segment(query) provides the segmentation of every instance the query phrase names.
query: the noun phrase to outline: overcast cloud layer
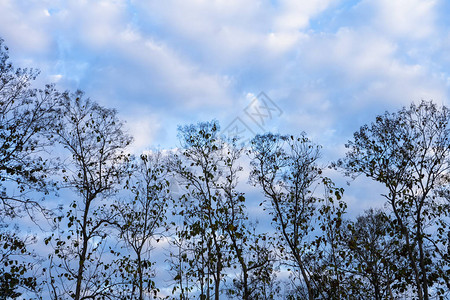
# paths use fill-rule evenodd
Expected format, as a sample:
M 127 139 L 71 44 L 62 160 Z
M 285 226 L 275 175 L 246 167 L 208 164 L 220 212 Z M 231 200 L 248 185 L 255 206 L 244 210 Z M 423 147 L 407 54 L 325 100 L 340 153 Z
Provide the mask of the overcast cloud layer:
M 315 0 L 255 1 L 222 0 L 110 1 L 0 0 L 0 35 L 9 47 L 11 56 L 16 65 L 40 68 L 42 82 L 56 82 L 61 89 L 82 89 L 93 99 L 106 106 L 116 108 L 127 123 L 136 140 L 135 149 L 176 146 L 176 125 L 216 119 L 225 127 L 238 116 L 248 123 L 242 110 L 263 90 L 284 113 L 265 125 L 264 129 L 285 133 L 305 132 L 322 146 L 330 159 L 338 158 L 344 151 L 343 145 L 355 130 L 386 110 L 393 111 L 414 101 L 429 100 L 448 104 L 449 95 L 450 37 L 448 16 L 450 8 L 445 0 L 365 0 L 357 1 Z

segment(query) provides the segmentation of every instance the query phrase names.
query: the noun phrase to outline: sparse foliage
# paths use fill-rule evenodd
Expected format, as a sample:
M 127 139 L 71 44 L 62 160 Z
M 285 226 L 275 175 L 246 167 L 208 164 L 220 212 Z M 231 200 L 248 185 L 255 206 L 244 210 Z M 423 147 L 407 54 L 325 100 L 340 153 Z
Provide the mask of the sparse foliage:
M 142 300 L 151 297 L 156 297 L 157 291 L 155 283 L 152 279 L 155 275 L 152 269 L 153 262 L 151 259 L 151 255 L 153 248 L 153 243 L 157 242 L 164 237 L 164 233 L 168 230 L 168 225 L 166 213 L 170 199 L 169 187 L 169 182 L 166 178 L 168 172 L 165 163 L 164 158 L 160 152 L 148 154 L 143 154 L 136 160 L 133 175 L 130 181 L 130 189 L 132 193 L 132 199 L 121 201 L 117 203 L 117 209 L 120 214 L 119 218 L 120 238 L 124 243 L 130 254 L 123 261 L 125 271 L 123 277 L 128 278 L 128 289 L 124 291 L 123 299 L 137 299 Z
M 449 242 L 447 238 L 450 211 L 448 199 L 442 196 L 448 193 L 450 174 L 450 113 L 446 107 L 439 107 L 431 102 L 422 101 L 418 106 L 414 104 L 395 113 L 387 113 L 377 117 L 374 123 L 364 126 L 354 134 L 354 139 L 347 144 L 349 151 L 345 159 L 338 163 L 351 174 L 363 174 L 383 184 L 387 188 L 384 196 L 389 204 L 392 212 L 395 235 L 403 243 L 397 254 L 406 258 L 409 264 L 409 270 L 402 271 L 402 280 L 406 285 L 413 284 L 418 299 L 428 299 L 435 295 L 442 297 L 450 288 L 450 262 L 446 252 Z
M 110 265 L 118 253 L 109 250 L 107 242 L 111 226 L 115 224 L 118 213 L 112 206 L 113 202 L 110 197 L 118 190 L 120 184 L 128 175 L 127 161 L 128 155 L 123 151 L 132 140 L 122 131 L 122 123 L 118 119 L 114 110 L 104 108 L 84 97 L 83 93 L 78 91 L 72 94 L 66 93 L 60 98 L 61 113 L 50 130 L 56 141 L 66 149 L 69 157 L 63 159 L 63 163 L 61 167 L 62 186 L 69 188 L 79 196 L 68 203 L 68 208 L 60 218 L 64 223 L 60 223 L 58 234 L 53 234 L 45 242 L 51 242 L 54 248 L 54 253 L 52 257 L 54 274 L 50 280 L 53 297 L 58 299 L 68 295 L 76 300 L 89 298 L 102 299 L 110 299 L 114 285 L 121 284 L 115 280 L 114 268 Z
M 54 111 L 54 100 L 58 94 L 52 85 L 46 86 L 44 90 L 37 90 L 31 86 L 37 75 L 37 71 L 30 69 L 15 68 L 9 60 L 8 50 L 0 37 L 0 228 L 0 262 L 2 267 L 0 273 L 1 281 L 0 286 L 1 294 L 10 297 L 22 295 L 17 289 L 32 290 L 38 289 L 36 278 L 29 274 L 34 268 L 35 258 L 28 249 L 30 242 L 34 237 L 29 234 L 19 234 L 18 229 L 11 224 L 16 218 L 27 216 L 34 220 L 36 212 L 43 213 L 47 218 L 50 213 L 41 202 L 42 193 L 47 193 L 52 187 L 47 178 L 51 168 L 47 160 L 41 155 L 45 147 L 52 142 L 44 138 L 41 132 L 51 124 Z
M 245 204 L 245 195 L 237 190 L 238 176 L 242 169 L 238 162 L 244 149 L 239 147 L 232 141 L 226 141 L 219 136 L 219 125 L 215 122 L 180 127 L 180 139 L 183 147 L 180 153 L 172 160 L 172 169 L 177 175 L 186 192 L 180 199 L 178 212 L 182 217 L 183 225 L 178 228 L 178 240 L 181 257 L 189 266 L 186 276 L 199 284 L 197 288 L 201 298 L 209 299 L 213 297 L 219 299 L 225 282 L 230 276 L 234 286 L 226 290 L 230 297 L 238 295 L 243 299 L 252 299 L 261 295 L 264 291 L 255 285 L 255 280 L 260 280 L 262 284 L 271 282 L 271 253 L 262 248 L 263 244 L 258 241 L 263 238 L 250 229 Z M 237 270 L 237 277 L 225 275 L 230 269 Z M 178 278 L 181 287 L 182 278 Z M 195 276 L 188 272 L 194 272 Z M 185 283 L 185 288 L 189 290 Z
M 321 230 L 329 235 L 333 234 L 333 229 L 338 229 L 341 223 L 342 215 L 345 209 L 345 204 L 341 201 L 342 189 L 335 188 L 330 180 L 322 176 L 322 170 L 317 164 L 320 154 L 319 146 L 312 143 L 304 134 L 298 137 L 269 134 L 258 135 L 253 139 L 251 152 L 252 160 L 251 180 L 256 185 L 261 187 L 265 196 L 269 202 L 269 208 L 278 239 L 277 249 L 287 267 L 292 268 L 293 283 L 301 285 L 294 289 L 306 290 L 306 296 L 310 299 L 327 298 L 326 293 L 323 288 L 323 278 L 312 273 L 311 253 L 317 250 L 320 258 L 324 258 L 324 250 L 321 245 L 327 242 L 333 242 L 321 236 L 316 239 L 311 237 L 314 231 L 314 224 L 322 218 Z M 317 189 L 321 185 L 325 192 L 325 196 L 318 196 Z M 335 197 L 338 201 L 337 207 L 333 203 Z M 330 244 L 332 251 L 335 244 Z

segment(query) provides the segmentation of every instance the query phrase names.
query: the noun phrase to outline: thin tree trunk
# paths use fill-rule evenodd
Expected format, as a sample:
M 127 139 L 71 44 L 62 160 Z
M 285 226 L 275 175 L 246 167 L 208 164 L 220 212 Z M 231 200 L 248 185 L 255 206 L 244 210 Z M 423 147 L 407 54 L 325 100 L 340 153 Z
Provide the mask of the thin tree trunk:
M 421 270 L 422 276 L 422 281 L 423 299 L 425 300 L 429 300 L 428 289 L 427 270 L 426 270 L 424 254 L 423 247 L 423 242 L 421 238 L 419 237 L 418 243 L 419 245 L 419 257 L 420 261 L 419 262 Z
M 139 252 L 138 255 L 138 269 L 139 287 L 139 299 L 141 300 L 145 299 L 143 297 L 143 276 L 142 267 L 141 256 Z
M 90 201 L 88 201 L 86 205 L 87 205 L 85 210 L 84 212 L 82 228 L 83 244 L 82 248 L 82 252 L 79 259 L 79 263 L 77 275 L 77 279 L 75 295 L 75 300 L 79 300 L 81 296 L 81 285 L 83 277 L 84 267 L 87 252 L 88 244 L 87 228 L 87 217 L 89 209 Z

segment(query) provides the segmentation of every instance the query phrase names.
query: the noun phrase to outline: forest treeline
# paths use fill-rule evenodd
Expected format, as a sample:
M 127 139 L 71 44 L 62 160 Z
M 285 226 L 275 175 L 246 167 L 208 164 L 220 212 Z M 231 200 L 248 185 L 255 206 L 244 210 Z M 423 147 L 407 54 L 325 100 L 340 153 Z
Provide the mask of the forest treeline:
M 346 156 L 326 167 L 320 163 L 321 147 L 310 140 L 304 133 L 289 135 L 267 133 L 255 136 L 247 146 L 240 145 L 238 139 L 222 137 L 217 121 L 205 122 L 179 127 L 179 148 L 133 155 L 126 149 L 132 142 L 115 110 L 100 106 L 80 92 L 58 91 L 54 84 L 38 89 L 32 85 L 38 74 L 37 70 L 16 68 L 10 63 L 7 48 L 0 38 L 0 265 L 0 299 L 302 299 L 450 299 L 450 116 L 448 108 L 424 101 L 378 116 L 372 123 L 362 126 L 348 143 Z M 362 175 L 381 185 L 385 206 L 364 211 L 356 219 L 347 215 L 343 189 L 326 176 L 330 167 L 351 178 Z M 256 221 L 245 192 L 250 188 L 258 189 L 260 197 L 250 203 L 262 206 L 256 211 L 260 220 L 271 220 L 271 230 Z M 164 251 L 167 268 L 155 267 L 155 251 Z M 157 280 L 165 273 L 170 282 Z M 37 233 L 28 232 L 31 225 Z

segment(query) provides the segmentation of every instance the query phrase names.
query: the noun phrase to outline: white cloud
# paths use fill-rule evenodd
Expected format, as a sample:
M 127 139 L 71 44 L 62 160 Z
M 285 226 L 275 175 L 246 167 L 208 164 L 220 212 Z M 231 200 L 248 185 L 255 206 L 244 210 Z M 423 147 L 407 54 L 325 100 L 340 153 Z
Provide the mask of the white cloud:
M 374 1 L 370 1 L 376 12 L 374 19 L 376 25 L 380 28 L 382 28 L 385 33 L 399 38 L 414 39 L 426 38 L 434 34 L 435 30 L 436 8 L 437 0 L 376 0 Z
M 274 27 L 276 31 L 286 32 L 293 31 L 298 31 L 307 28 L 311 19 L 318 14 L 329 7 L 336 0 L 312 0 L 308 1 L 288 0 L 284 0 L 280 2 L 281 13 L 275 17 L 274 23 Z
M 437 0 L 362 1 L 352 8 L 339 8 L 340 3 L 335 0 L 298 1 L 290 0 L 279 1 L 275 4 L 254 0 L 244 3 L 237 1 L 183 1 L 179 0 L 159 1 L 41 1 L 29 6 L 24 2 L 0 0 L 0 25 L 16 41 L 29 44 L 29 51 L 45 51 L 45 59 L 31 65 L 41 67 L 50 79 L 68 87 L 80 87 L 104 105 L 111 105 L 132 112 L 142 106 L 151 112 L 155 106 L 158 113 L 176 115 L 171 120 L 178 123 L 195 122 L 200 117 L 221 117 L 228 111 L 239 110 L 246 93 L 267 92 L 284 106 L 286 124 L 295 121 L 297 128 L 304 129 L 308 125 L 326 131 L 337 123 L 340 111 L 333 111 L 340 105 L 355 113 L 379 102 L 377 106 L 404 104 L 421 98 L 438 100 L 448 95 L 448 72 L 432 57 L 446 57 L 449 43 L 431 41 L 437 30 Z M 345 20 L 347 11 L 366 16 L 363 20 L 355 21 L 350 18 L 342 28 L 340 20 L 322 20 L 322 13 L 335 8 L 341 9 L 337 16 Z M 325 32 L 309 27 L 314 19 L 319 19 L 321 24 L 328 22 L 332 29 Z M 38 40 L 24 42 L 24 34 Z M 157 116 L 161 123 L 166 122 L 164 116 Z M 301 110 L 302 119 L 296 118 Z
M 306 30 L 311 19 L 330 6 L 336 0 L 291 1 L 293 0 L 280 1 L 275 5 L 265 2 L 253 0 L 243 3 L 239 1 L 190 1 L 173 0 L 164 2 L 153 1 L 139 4 L 149 18 L 153 20 L 156 28 L 161 27 L 173 44 L 183 43 L 191 49 L 185 52 L 195 51 L 195 55 L 201 55 L 201 60 L 206 64 L 218 67 L 227 68 L 241 64 L 249 65 L 256 60 L 261 64 L 266 59 L 273 59 L 273 55 L 280 55 L 294 49 L 305 36 L 302 31 Z
M 7 39 L 7 44 L 17 51 L 31 52 L 35 55 L 46 51 L 51 44 L 51 41 L 48 35 L 49 28 L 48 25 L 48 15 L 41 5 L 34 3 L 27 3 L 25 6 L 22 1 L 6 0 L 0 0 L 0 30 L 1 37 Z
M 307 35 L 299 31 L 292 31 L 288 32 L 283 32 L 271 33 L 267 35 L 266 45 L 269 53 L 278 54 L 283 54 L 292 49 L 296 46 L 299 41 L 308 37 Z
M 229 82 L 227 78 L 217 74 L 209 74 L 203 71 L 202 68 L 189 60 L 180 56 L 177 52 L 169 47 L 163 42 L 141 36 L 138 32 L 128 29 L 115 38 L 111 45 L 120 50 L 120 54 L 126 63 L 132 63 L 137 74 L 128 74 L 133 77 L 125 79 L 125 83 L 129 80 L 135 81 L 135 85 L 139 85 L 143 82 L 147 82 L 151 85 L 155 85 L 155 79 L 157 88 L 164 91 L 175 102 L 182 107 L 192 108 L 227 105 L 227 89 Z M 145 84 L 142 88 L 149 88 Z M 153 79 L 149 80 L 146 75 Z
M 38 46 L 57 58 L 56 62 L 51 60 L 44 67 L 41 62 L 35 63 L 45 71 L 63 75 L 66 85 L 74 84 L 77 89 L 83 82 L 124 90 L 135 88 L 139 91 L 155 89 L 161 94 L 166 94 L 165 99 L 171 99 L 181 107 L 194 108 L 228 105 L 227 89 L 232 81 L 226 74 L 210 72 L 183 53 L 183 49 L 176 49 L 165 41 L 144 33 L 138 27 L 133 25 L 130 15 L 127 11 L 127 1 L 74 1 L 36 4 L 31 14 L 37 11 L 42 13 L 42 18 L 28 18 L 20 12 L 23 4 L 15 6 L 12 2 L 4 2 L 7 24 L 3 27 L 14 31 L 12 35 L 22 40 L 21 35 L 36 37 L 30 42 L 35 48 L 39 45 L 38 41 L 46 41 L 45 46 Z M 232 30 L 223 26 L 221 33 L 224 43 L 232 46 L 234 41 Z M 231 12 L 237 9 L 236 3 L 232 5 L 220 2 L 210 10 L 226 9 Z M 61 77 L 50 77 L 51 80 L 61 80 Z M 90 86 L 80 86 L 90 92 Z M 16 28 L 25 28 L 23 33 Z M 59 45 L 52 48 L 48 44 Z M 106 62 L 111 65 L 98 65 Z M 12 20 L 13 15 L 19 15 Z M 92 85 L 92 90 L 98 89 Z
M 54 74 L 56 75 L 50 75 L 49 77 L 50 81 L 56 83 L 62 79 L 63 75 L 59 74 Z
M 155 27 L 160 27 L 168 34 L 168 38 L 181 39 L 173 43 L 183 41 L 203 52 L 205 56 L 209 55 L 211 59 L 225 59 L 227 62 L 252 48 L 259 43 L 259 36 L 270 21 L 260 2 L 255 0 L 247 1 L 244 6 L 241 1 L 192 1 L 172 0 L 163 2 L 157 1 L 151 1 L 137 4 L 144 12 L 146 16 L 154 20 Z
M 129 150 L 133 153 L 139 153 L 146 149 L 150 149 L 155 144 L 157 135 L 160 130 L 162 125 L 160 120 L 153 113 L 141 113 L 132 117 L 126 118 L 129 120 L 126 124 L 127 132 L 132 133 L 134 139 L 132 144 Z
M 439 98 L 446 97 L 446 87 L 442 85 L 442 80 L 432 74 L 429 66 L 406 59 L 402 48 L 396 43 L 372 31 L 365 29 L 361 30 L 342 28 L 335 34 L 311 37 L 304 50 L 306 61 L 304 65 L 317 76 L 321 76 L 339 85 L 336 87 L 344 91 L 351 86 L 354 93 L 352 97 L 357 96 L 360 101 L 372 101 L 377 98 L 382 102 L 389 102 L 393 101 L 402 104 L 422 98 Z M 351 97 L 347 100 L 352 101 Z

